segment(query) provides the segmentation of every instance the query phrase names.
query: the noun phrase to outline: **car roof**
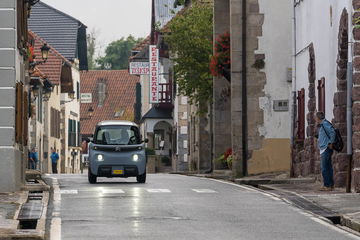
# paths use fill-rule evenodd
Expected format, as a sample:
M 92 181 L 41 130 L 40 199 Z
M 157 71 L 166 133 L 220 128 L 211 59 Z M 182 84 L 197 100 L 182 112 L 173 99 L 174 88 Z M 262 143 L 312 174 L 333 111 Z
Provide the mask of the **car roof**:
M 97 126 L 103 126 L 112 125 L 112 126 L 116 125 L 135 126 L 137 127 L 137 123 L 136 125 L 135 123 L 130 121 L 116 120 L 108 120 L 106 121 L 102 121 L 97 124 Z

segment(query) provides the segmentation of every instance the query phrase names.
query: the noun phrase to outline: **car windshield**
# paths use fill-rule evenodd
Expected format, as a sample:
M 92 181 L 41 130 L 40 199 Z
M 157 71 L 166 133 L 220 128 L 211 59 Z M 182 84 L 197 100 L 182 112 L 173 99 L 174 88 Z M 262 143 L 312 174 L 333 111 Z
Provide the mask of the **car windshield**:
M 120 125 L 116 126 L 102 126 L 98 127 L 94 136 L 94 144 L 111 145 L 133 145 L 140 144 L 141 142 L 138 128 L 134 126 L 123 126 Z

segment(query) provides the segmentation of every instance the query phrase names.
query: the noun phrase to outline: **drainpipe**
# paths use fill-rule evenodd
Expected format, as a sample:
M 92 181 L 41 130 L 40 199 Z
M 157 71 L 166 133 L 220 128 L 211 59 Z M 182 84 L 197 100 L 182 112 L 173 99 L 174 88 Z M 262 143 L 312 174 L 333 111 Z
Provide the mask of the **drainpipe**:
M 242 173 L 244 177 L 248 175 L 247 167 L 248 149 L 248 127 L 247 104 L 247 1 L 243 0 L 242 3 L 242 150 L 243 148 L 242 155 Z
M 210 158 L 209 162 L 210 164 L 209 169 L 205 170 L 205 173 L 208 174 L 212 173 L 213 172 L 213 168 L 214 150 L 214 141 L 213 120 L 213 102 L 211 102 L 210 105 L 209 115 L 210 121 Z
M 347 177 L 346 192 L 349 193 L 351 192 L 351 179 L 352 165 L 351 167 L 352 159 L 352 153 L 353 155 L 352 148 L 352 99 L 351 94 L 352 96 L 353 78 L 353 46 L 352 48 L 353 43 L 352 28 L 353 30 L 352 22 L 353 22 L 352 18 L 353 12 L 352 0 L 349 0 L 348 26 L 348 53 L 347 76 L 347 108 L 346 106 L 347 112 L 347 153 L 349 156 L 349 160 Z
M 295 136 L 296 116 L 296 108 L 297 110 L 296 101 L 296 49 L 297 45 L 296 36 L 296 0 L 294 0 L 293 5 L 293 25 L 292 30 L 293 40 L 293 44 L 292 65 L 292 86 L 291 99 L 292 103 L 291 124 L 291 152 L 293 153 L 295 144 Z M 293 163 L 294 153 L 293 155 L 292 153 L 291 160 L 292 158 L 291 164 L 290 177 L 294 177 L 294 172 Z

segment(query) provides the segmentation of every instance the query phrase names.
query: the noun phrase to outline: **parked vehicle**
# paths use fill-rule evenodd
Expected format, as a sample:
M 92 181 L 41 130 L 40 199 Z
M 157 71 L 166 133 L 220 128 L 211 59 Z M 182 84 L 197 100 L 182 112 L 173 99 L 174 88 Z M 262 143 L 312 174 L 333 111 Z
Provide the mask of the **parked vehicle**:
M 131 177 L 136 177 L 139 183 L 146 183 L 146 166 L 147 162 L 144 143 L 148 140 L 142 141 L 138 127 L 135 123 L 127 121 L 102 121 L 96 126 L 93 138 L 89 145 L 89 153 L 88 158 L 89 162 L 88 175 L 88 181 L 92 184 L 96 183 L 98 177 L 109 177 L 107 178 L 118 177 L 124 178 Z

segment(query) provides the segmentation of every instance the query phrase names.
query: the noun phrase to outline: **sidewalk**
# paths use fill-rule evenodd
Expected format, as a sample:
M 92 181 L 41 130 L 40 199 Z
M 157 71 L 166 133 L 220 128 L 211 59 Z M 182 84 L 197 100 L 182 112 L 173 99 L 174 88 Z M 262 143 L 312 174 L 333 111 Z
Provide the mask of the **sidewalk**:
M 345 226 L 355 231 L 360 232 L 360 193 L 346 193 L 344 188 L 337 188 L 329 192 L 318 191 L 322 185 L 320 182 L 314 182 L 312 183 L 284 184 L 267 184 L 259 185 L 258 187 L 278 195 L 283 198 L 288 200 L 297 206 L 313 212 L 329 219 L 335 223 Z M 322 209 L 314 209 L 312 205 L 316 205 Z M 298 202 L 301 197 L 303 201 Z M 298 196 L 298 198 L 294 198 L 294 196 Z
M 49 197 L 49 188 L 39 177 L 40 173 L 36 171 L 27 171 L 26 174 L 27 182 L 20 192 L 4 193 L 0 193 L 0 240 L 22 239 L 26 240 L 43 239 L 45 238 L 45 227 L 47 208 Z

